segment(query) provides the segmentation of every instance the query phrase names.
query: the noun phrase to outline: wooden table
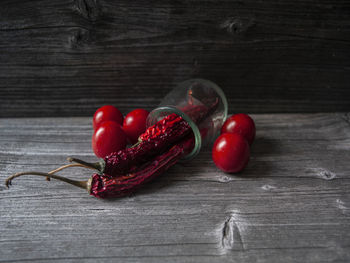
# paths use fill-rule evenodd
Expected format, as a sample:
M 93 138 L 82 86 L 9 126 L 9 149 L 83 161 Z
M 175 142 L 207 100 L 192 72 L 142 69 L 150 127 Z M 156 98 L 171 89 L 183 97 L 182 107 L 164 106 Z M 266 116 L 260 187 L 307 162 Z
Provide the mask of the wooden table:
M 53 180 L 49 182 L 40 177 L 28 176 L 14 180 L 10 190 L 0 185 L 0 262 L 256 262 L 350 262 L 350 115 L 346 113 L 330 113 L 326 114 L 263 114 L 253 115 L 257 125 L 257 136 L 252 148 L 251 160 L 247 168 L 240 175 L 228 175 L 217 170 L 212 161 L 209 150 L 202 151 L 198 157 L 191 162 L 177 165 L 132 196 L 111 201 L 96 199 L 78 188 Z M 0 178 L 3 182 L 8 175 L 25 170 L 48 171 L 65 163 L 67 156 L 74 156 L 91 161 L 96 160 L 89 145 L 92 133 L 91 118 L 23 118 L 19 119 L 0 119 Z M 61 174 L 78 179 L 87 178 L 92 172 L 77 167 Z

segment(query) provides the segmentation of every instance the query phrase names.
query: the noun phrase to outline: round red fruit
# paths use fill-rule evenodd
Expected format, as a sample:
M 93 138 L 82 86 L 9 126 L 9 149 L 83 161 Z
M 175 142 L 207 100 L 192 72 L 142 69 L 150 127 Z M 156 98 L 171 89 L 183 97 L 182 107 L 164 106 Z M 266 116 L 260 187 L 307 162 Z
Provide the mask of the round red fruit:
M 123 128 L 127 136 L 131 143 L 135 144 L 138 140 L 138 138 L 146 129 L 146 120 L 149 114 L 149 112 L 143 109 L 135 109 L 126 115 L 126 116 L 123 123 Z
M 103 122 L 108 121 L 113 121 L 121 125 L 123 124 L 123 116 L 121 112 L 115 107 L 111 105 L 106 105 L 101 107 L 95 112 L 95 113 L 93 117 L 93 129 L 96 130 Z
M 120 151 L 118 150 L 124 149 L 127 143 L 127 138 L 125 133 L 120 125 L 113 121 L 105 121 L 96 129 L 93 135 L 92 140 L 92 148 L 94 152 L 97 157 L 103 158 L 110 154 L 110 153 Z
M 215 142 L 212 151 L 212 158 L 216 166 L 223 171 L 229 173 L 235 173 L 241 171 L 247 164 L 249 160 L 250 154 L 250 148 L 248 143 L 244 137 L 239 134 L 235 133 L 226 133 L 219 136 Z
M 249 116 L 246 114 L 239 113 L 241 114 L 237 114 L 233 115 L 227 119 L 221 129 L 221 134 L 228 133 L 238 133 L 242 135 L 248 142 L 251 145 L 253 142 L 255 137 L 256 131 L 255 125 L 253 119 Z

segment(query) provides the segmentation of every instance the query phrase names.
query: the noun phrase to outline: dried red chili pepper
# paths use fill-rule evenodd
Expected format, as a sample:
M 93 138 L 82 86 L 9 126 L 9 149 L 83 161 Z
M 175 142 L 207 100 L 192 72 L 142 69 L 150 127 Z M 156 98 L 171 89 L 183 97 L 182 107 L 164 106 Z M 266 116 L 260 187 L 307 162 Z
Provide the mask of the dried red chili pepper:
M 88 181 L 79 181 L 73 180 L 53 174 L 55 172 L 71 166 L 79 166 L 79 164 L 73 164 L 62 167 L 48 173 L 34 172 L 27 172 L 15 174 L 6 180 L 6 186 L 11 185 L 11 181 L 15 178 L 24 175 L 37 175 L 57 179 L 87 190 L 92 195 L 99 198 L 108 198 L 119 197 L 131 194 L 143 185 L 161 174 L 178 161 L 183 156 L 189 153 L 192 149 L 194 145 L 194 136 L 190 135 L 180 143 L 177 144 L 169 150 L 156 158 L 152 161 L 144 165 L 138 170 L 133 173 L 113 178 L 107 175 L 94 174 Z

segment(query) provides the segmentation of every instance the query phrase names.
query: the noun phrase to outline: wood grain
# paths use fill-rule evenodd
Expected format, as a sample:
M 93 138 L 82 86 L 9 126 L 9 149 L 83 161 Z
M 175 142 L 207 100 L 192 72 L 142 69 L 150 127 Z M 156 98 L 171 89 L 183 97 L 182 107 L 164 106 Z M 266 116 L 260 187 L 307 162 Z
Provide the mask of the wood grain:
M 228 175 L 217 170 L 211 160 L 210 150 L 204 150 L 190 163 L 179 164 L 132 196 L 110 201 L 97 200 L 81 190 L 54 180 L 48 182 L 39 177 L 29 176 L 14 180 L 10 190 L 0 185 L 0 262 L 208 262 L 348 262 L 350 258 L 350 115 L 345 113 L 326 114 L 263 114 L 253 115 L 257 128 L 257 138 L 253 145 L 251 159 L 247 168 L 240 175 Z M 48 171 L 66 162 L 66 156 L 71 155 L 91 161 L 95 160 L 90 147 L 90 139 L 92 131 L 90 118 L 24 118 L 18 119 L 0 119 L 0 180 L 13 173 L 25 170 Z M 90 171 L 74 168 L 61 174 L 69 177 L 82 179 L 89 177 Z
M 141 107 L 148 109 L 154 108 L 165 94 L 183 80 L 195 77 L 210 79 L 222 87 L 227 95 L 231 111 L 239 112 L 325 112 L 350 110 L 349 72 L 350 8 L 348 2 L 340 0 L 277 1 L 269 0 L 263 2 L 234 0 L 152 1 L 118 1 L 102 0 L 24 1 L 18 2 L 3 0 L 0 4 L 0 117 L 61 116 L 91 116 L 97 107 L 106 104 L 115 104 L 125 113 L 134 108 Z

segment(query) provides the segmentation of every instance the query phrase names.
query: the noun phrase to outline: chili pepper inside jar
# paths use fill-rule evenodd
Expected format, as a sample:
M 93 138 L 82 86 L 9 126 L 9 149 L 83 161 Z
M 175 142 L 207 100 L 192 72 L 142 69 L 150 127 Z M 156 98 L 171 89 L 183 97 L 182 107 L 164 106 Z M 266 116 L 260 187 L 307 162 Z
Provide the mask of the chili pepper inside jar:
M 96 163 L 90 163 L 74 158 L 68 158 L 73 164 L 65 165 L 47 173 L 37 172 L 21 172 L 9 177 L 5 182 L 8 187 L 14 178 L 24 175 L 34 175 L 57 179 L 85 189 L 93 196 L 101 198 L 109 198 L 125 196 L 134 192 L 146 183 L 160 175 L 181 159 L 188 160 L 196 156 L 202 147 L 213 141 L 218 134 L 227 116 L 227 100 L 222 90 L 215 83 L 201 79 L 194 79 L 183 82 L 175 88 L 166 96 L 158 107 L 150 113 L 147 122 L 148 129 L 139 136 L 139 142 L 131 147 L 110 154 Z M 74 166 L 80 166 L 98 171 L 85 181 L 78 181 L 55 175 L 59 171 Z

